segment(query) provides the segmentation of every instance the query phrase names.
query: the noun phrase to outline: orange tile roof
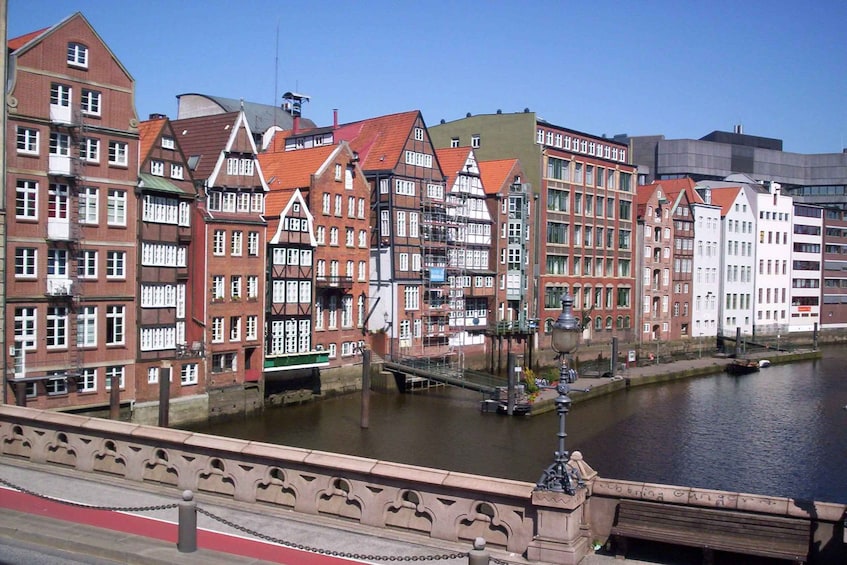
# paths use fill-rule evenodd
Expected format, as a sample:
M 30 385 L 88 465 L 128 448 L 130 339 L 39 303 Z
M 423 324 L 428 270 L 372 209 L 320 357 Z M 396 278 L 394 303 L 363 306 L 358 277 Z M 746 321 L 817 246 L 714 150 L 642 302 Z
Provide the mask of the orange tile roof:
M 258 157 L 262 172 L 271 191 L 278 189 L 310 187 L 311 175 L 315 173 L 333 152 L 339 147 L 330 145 L 293 151 L 272 153 L 261 153 Z
M 151 150 L 161 136 L 163 127 L 168 118 L 160 118 L 156 119 L 143 121 L 139 124 L 140 148 L 139 150 L 140 162 L 143 163 Z
M 736 199 L 738 194 L 743 189 L 740 187 L 724 187 L 720 188 L 711 188 L 711 199 L 713 204 L 721 207 L 721 217 L 726 216 L 730 210 Z
M 436 155 L 443 173 L 453 182 L 463 170 L 472 151 L 473 150 L 469 147 L 444 148 L 436 149 Z
M 499 193 L 504 185 L 512 182 L 519 169 L 519 159 L 501 159 L 503 160 L 481 161 L 478 163 L 480 170 L 481 178 L 486 194 L 493 195 Z
M 297 189 L 275 189 L 267 193 L 265 201 L 265 216 L 270 219 L 274 218 L 278 218 L 282 211 L 288 204 Z
M 403 157 L 402 153 L 411 134 L 412 129 L 421 113 L 417 110 L 388 115 L 342 125 L 333 133 L 336 141 L 343 140 L 348 141 L 354 151 L 358 152 L 360 159 L 360 166 L 364 171 L 377 170 L 390 170 L 395 168 Z
M 42 29 L 25 34 L 12 39 L 8 40 L 7 47 L 9 51 L 14 51 L 22 47 L 37 37 L 45 32 L 51 28 L 47 27 Z

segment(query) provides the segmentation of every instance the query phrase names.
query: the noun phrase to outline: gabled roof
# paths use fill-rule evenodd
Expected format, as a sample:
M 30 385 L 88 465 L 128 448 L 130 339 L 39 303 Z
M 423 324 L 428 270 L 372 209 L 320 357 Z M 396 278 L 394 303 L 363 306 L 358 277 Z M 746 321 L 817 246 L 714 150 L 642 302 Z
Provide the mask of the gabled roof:
M 243 110 L 253 132 L 263 132 L 276 125 L 284 130 L 293 128 L 293 118 L 290 113 L 279 106 L 264 104 L 229 98 L 198 93 L 185 93 L 177 95 L 178 103 L 178 119 L 186 119 L 203 115 L 213 115 Z M 314 128 L 315 124 L 311 120 L 300 117 L 301 128 Z
M 80 19 L 89 28 L 91 32 L 102 45 L 129 80 L 134 81 L 132 76 L 115 55 L 109 46 L 99 35 L 90 23 L 81 12 L 77 12 L 65 18 L 52 26 L 31 32 L 17 37 L 7 41 L 7 52 L 16 57 L 20 55 L 54 32 L 75 19 Z
M 457 178 L 459 174 L 465 172 L 464 169 L 469 157 L 473 151 L 471 147 L 465 147 L 447 148 L 437 149 L 436 154 L 443 173 L 453 181 Z
M 7 44 L 8 51 L 14 51 L 19 49 L 40 36 L 40 35 L 52 28 L 48 27 L 25 34 L 9 40 Z
M 139 154 L 139 163 L 143 163 L 156 143 L 162 135 L 162 131 L 167 119 L 161 118 L 143 121 L 139 125 L 139 135 L 140 139 Z
M 193 168 L 194 179 L 208 179 L 212 174 L 221 154 L 225 149 L 232 134 L 232 131 L 238 120 L 239 112 L 229 112 L 231 113 L 203 116 L 173 121 L 172 126 L 185 156 L 189 161 L 190 166 L 193 157 L 200 156 Z
M 258 156 L 266 181 L 271 191 L 282 189 L 309 188 L 311 181 L 311 176 L 317 172 L 333 153 L 339 150 L 340 146 L 331 145 L 294 151 L 271 153 L 263 153 Z
M 482 181 L 486 194 L 491 195 L 498 194 L 505 184 L 510 184 L 514 179 L 515 170 L 519 167 L 519 159 L 501 159 L 503 160 L 481 161 L 478 164 Z
M 721 209 L 721 215 L 722 217 L 727 215 L 731 209 L 736 199 L 738 194 L 743 189 L 740 187 L 727 187 L 723 188 L 711 188 L 711 199 L 713 204 L 719 206 Z
M 418 110 L 388 115 L 342 125 L 333 133 L 336 141 L 343 140 L 348 141 L 352 149 L 359 154 L 361 167 L 364 171 L 379 170 L 392 170 L 400 163 L 404 149 L 414 126 L 421 114 Z

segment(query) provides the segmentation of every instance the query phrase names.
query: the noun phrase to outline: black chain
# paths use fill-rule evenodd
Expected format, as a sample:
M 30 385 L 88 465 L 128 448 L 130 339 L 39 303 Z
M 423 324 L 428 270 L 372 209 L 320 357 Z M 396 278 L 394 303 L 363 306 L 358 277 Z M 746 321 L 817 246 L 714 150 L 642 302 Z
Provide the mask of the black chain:
M 197 512 L 234 529 L 252 536 L 269 542 L 299 550 L 325 555 L 350 559 L 370 561 L 434 561 L 467 558 L 468 552 L 436 555 L 414 556 L 385 556 L 344 552 L 312 547 L 284 540 L 265 534 L 250 529 L 215 515 L 203 509 L 198 507 Z
M 41 494 L 36 492 L 19 486 L 4 479 L 0 478 L 0 484 L 7 486 L 22 493 L 34 496 L 38 498 L 79 508 L 111 511 L 134 512 L 146 512 L 173 509 L 179 506 L 173 503 L 160 505 L 131 507 L 125 506 L 100 506 L 84 504 L 56 498 Z
M 250 529 L 218 516 L 197 506 L 197 512 L 234 529 L 263 540 L 295 549 L 329 556 L 368 561 L 434 561 L 467 558 L 468 552 L 436 555 L 396 557 L 392 556 L 367 555 L 316 548 L 279 539 Z M 42 499 L 75 507 L 89 509 L 111 511 L 134 512 L 148 512 L 178 508 L 179 504 L 169 504 L 133 507 L 125 506 L 101 506 L 91 505 L 50 497 L 20 486 L 0 478 L 0 484 L 22 493 Z

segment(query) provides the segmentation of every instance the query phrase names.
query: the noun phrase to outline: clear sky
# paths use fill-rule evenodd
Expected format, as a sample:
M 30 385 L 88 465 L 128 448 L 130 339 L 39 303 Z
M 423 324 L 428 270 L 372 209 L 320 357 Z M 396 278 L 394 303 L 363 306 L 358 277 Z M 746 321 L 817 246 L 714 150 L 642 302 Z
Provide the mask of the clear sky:
M 54 24 L 77 11 L 82 12 L 136 80 L 136 106 L 141 120 L 156 112 L 176 118 L 176 94 L 194 92 L 272 104 L 290 89 L 313 97 L 303 114 L 320 125 L 329 125 L 337 107 L 341 123 L 419 108 L 428 126 L 461 118 L 468 113 L 514 112 L 529 108 L 551 123 L 596 135 L 626 133 L 633 135 L 663 134 L 668 138 L 698 138 L 714 130 L 732 131 L 734 124 L 743 124 L 744 133 L 784 139 L 784 150 L 805 153 L 840 153 L 847 145 L 847 5 L 844 0 L 821 0 L 803 3 L 788 0 L 588 2 L 565 1 L 399 0 L 242 0 L 8 0 L 8 36 L 12 38 Z

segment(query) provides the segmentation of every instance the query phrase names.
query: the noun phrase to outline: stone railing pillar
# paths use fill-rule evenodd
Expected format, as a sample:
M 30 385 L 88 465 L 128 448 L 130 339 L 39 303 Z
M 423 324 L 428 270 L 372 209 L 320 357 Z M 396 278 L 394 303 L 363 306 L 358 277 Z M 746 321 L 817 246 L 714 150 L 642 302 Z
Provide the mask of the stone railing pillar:
M 582 529 L 586 496 L 586 489 L 579 489 L 574 496 L 556 492 L 537 490 L 532 492 L 532 503 L 537 512 L 536 533 L 527 548 L 527 559 L 531 561 L 540 561 L 568 565 L 577 565 L 589 553 L 589 542 Z

